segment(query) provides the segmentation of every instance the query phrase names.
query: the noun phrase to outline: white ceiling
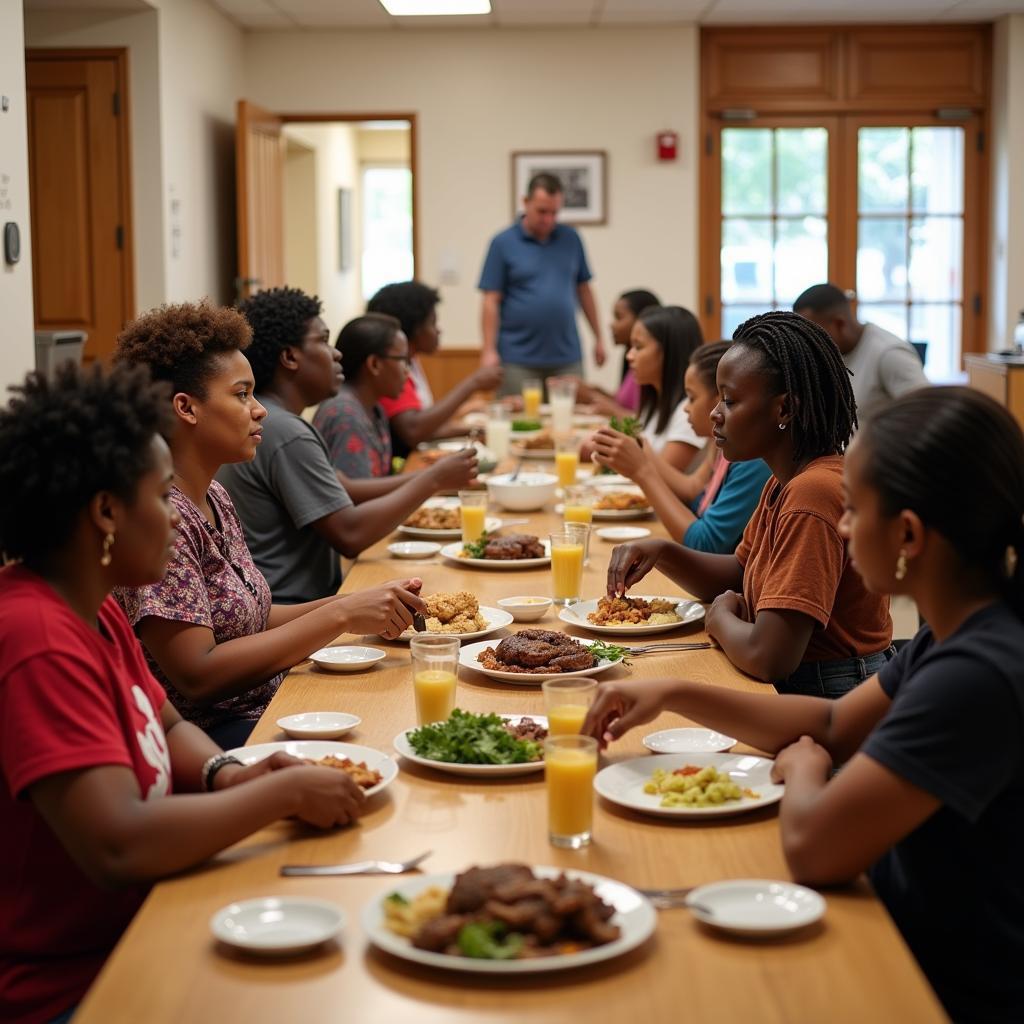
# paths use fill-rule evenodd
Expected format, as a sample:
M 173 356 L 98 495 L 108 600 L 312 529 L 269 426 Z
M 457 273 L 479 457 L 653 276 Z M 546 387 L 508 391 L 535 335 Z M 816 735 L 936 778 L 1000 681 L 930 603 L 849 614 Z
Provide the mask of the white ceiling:
M 508 28 L 564 26 L 593 26 L 693 22 L 700 24 L 870 22 L 945 22 L 990 20 L 1006 13 L 1024 13 L 1024 0 L 897 0 L 859 0 L 855 4 L 848 0 L 491 0 L 491 15 L 471 17 L 394 18 L 388 15 L 377 0 L 210 0 L 240 26 L 254 30 L 342 28 L 403 29 L 451 27 L 483 27 Z M 34 5 L 63 2 L 54 0 L 26 0 Z

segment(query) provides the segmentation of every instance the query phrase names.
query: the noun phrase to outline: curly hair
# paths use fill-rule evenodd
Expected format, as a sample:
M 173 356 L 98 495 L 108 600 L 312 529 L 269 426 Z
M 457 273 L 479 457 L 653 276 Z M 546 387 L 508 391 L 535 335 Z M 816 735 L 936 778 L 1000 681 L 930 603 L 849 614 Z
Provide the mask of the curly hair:
M 174 426 L 167 384 L 152 382 L 147 367 L 119 366 L 105 373 L 99 365 L 83 370 L 70 363 L 59 367 L 52 382 L 36 372 L 28 375 L 23 385 L 12 388 L 13 395 L 6 408 L 0 410 L 0 492 L 5 496 L 0 508 L 0 548 L 6 557 L 36 565 L 67 542 L 83 509 L 99 491 L 109 491 L 131 502 L 140 478 L 151 468 L 151 441 L 158 432 L 166 437 Z
M 857 415 L 850 374 L 836 345 L 823 329 L 811 321 L 793 312 L 776 310 L 752 317 L 738 326 L 733 335 L 734 342 L 758 352 L 771 377 L 774 394 L 788 394 L 792 402 L 794 462 L 802 463 L 821 456 L 844 453 L 857 423 Z
M 367 304 L 367 312 L 385 314 L 395 318 L 400 322 L 402 330 L 411 343 L 418 330 L 427 320 L 441 300 L 437 290 L 416 280 L 388 284 L 378 290 Z
M 148 366 L 153 379 L 169 383 L 174 394 L 183 393 L 206 398 L 206 384 L 215 371 L 214 364 L 218 356 L 236 351 L 244 351 L 250 344 L 252 332 L 245 318 L 236 309 L 215 306 L 206 299 L 197 304 L 189 303 L 163 306 L 145 313 L 127 325 L 118 337 L 115 362 Z
M 253 370 L 256 391 L 261 391 L 271 384 L 279 362 L 280 353 L 287 347 L 300 345 L 311 320 L 321 315 L 323 305 L 317 296 L 310 296 L 297 288 L 281 287 L 258 292 L 240 302 L 238 308 L 252 328 L 252 344 L 246 353 Z

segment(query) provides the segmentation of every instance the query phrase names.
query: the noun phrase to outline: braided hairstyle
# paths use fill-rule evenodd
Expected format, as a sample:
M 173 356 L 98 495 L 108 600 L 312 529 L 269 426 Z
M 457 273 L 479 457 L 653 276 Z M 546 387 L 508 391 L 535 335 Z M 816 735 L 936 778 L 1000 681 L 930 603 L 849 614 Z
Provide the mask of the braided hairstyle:
M 811 321 L 793 312 L 777 310 L 752 317 L 738 327 L 733 336 L 734 342 L 759 353 L 765 368 L 772 377 L 773 394 L 788 394 L 791 403 L 794 453 L 794 462 L 801 464 L 822 456 L 843 453 L 847 447 L 857 423 L 856 405 L 850 380 L 851 374 L 843 361 L 838 348 L 826 332 Z
M 878 495 L 883 513 L 891 518 L 904 509 L 914 511 L 925 525 L 945 537 L 967 568 L 980 574 L 990 590 L 1008 603 L 1020 619 L 1024 619 L 1024 440 L 1020 426 L 1005 408 L 981 392 L 967 387 L 931 387 L 914 390 L 874 412 L 858 435 L 857 449 L 866 453 L 866 478 Z

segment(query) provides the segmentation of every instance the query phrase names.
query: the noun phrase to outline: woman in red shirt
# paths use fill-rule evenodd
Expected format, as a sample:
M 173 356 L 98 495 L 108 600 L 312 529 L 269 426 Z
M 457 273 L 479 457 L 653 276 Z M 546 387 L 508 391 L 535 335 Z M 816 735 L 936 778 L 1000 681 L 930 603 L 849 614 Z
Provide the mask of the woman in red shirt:
M 360 812 L 363 794 L 344 773 L 306 765 L 283 754 L 246 768 L 175 711 L 151 673 L 125 615 L 110 594 L 113 587 L 145 585 L 160 578 L 172 549 L 178 517 L 169 499 L 172 476 L 171 454 L 160 432 L 170 430 L 171 407 L 165 390 L 151 384 L 145 369 L 83 370 L 65 366 L 52 384 L 33 374 L 0 415 L 0 548 L 13 563 L 0 570 L 0 776 L 0 1019 L 35 1024 L 50 1021 L 77 1005 L 155 879 L 187 869 L 280 817 L 293 816 L 323 828 L 350 823 Z

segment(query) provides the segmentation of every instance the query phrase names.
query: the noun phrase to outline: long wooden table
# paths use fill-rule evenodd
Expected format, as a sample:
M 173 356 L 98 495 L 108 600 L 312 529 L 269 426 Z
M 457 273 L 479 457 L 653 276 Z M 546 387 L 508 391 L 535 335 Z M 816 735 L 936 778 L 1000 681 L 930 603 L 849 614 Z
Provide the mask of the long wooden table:
M 544 785 L 540 774 L 502 781 L 476 781 L 402 763 L 399 775 L 356 826 L 324 835 L 287 822 L 265 829 L 200 868 L 156 886 L 74 1018 L 77 1024 L 125 1022 L 298 1022 L 359 1021 L 373 1024 L 593 1020 L 607 1021 L 834 1022 L 943 1020 L 945 1016 L 912 957 L 866 882 L 827 893 L 828 911 L 822 924 L 784 940 L 750 942 L 724 938 L 703 927 L 685 910 L 664 911 L 651 942 L 618 960 L 561 974 L 505 979 L 436 971 L 403 962 L 370 948 L 358 922 L 362 906 L 393 888 L 394 877 L 280 878 L 277 871 L 283 863 L 335 863 L 372 857 L 399 860 L 433 849 L 424 871 L 450 871 L 508 860 L 589 870 L 644 888 L 690 885 L 734 877 L 787 878 L 774 808 L 708 824 L 675 823 L 634 814 L 597 801 L 594 844 L 584 851 L 557 850 L 547 841 Z M 306 663 L 291 671 L 253 736 L 252 743 L 286 739 L 273 723 L 287 713 L 338 709 L 361 715 L 363 724 L 345 740 L 391 752 L 394 736 L 415 722 L 408 646 L 361 637 L 389 654 L 372 670 L 353 676 L 320 673 Z M 217 948 L 207 925 L 213 912 L 230 902 L 271 894 L 329 899 L 344 908 L 348 920 L 341 944 L 299 959 L 273 962 L 243 958 Z M 358 558 L 342 589 L 349 592 L 397 577 L 420 575 L 427 593 L 466 589 L 492 607 L 500 596 L 550 593 L 549 570 L 479 571 L 432 560 L 420 564 L 393 560 L 383 541 Z M 735 671 L 719 651 L 710 650 L 640 659 L 603 677 L 681 675 L 747 690 L 763 688 Z M 499 684 L 468 671 L 458 679 L 459 706 L 476 711 L 544 713 L 539 687 Z M 588 597 L 602 593 L 610 545 L 594 537 L 584 586 Z M 616 744 L 606 762 L 641 755 L 644 729 Z M 559 518 L 547 512 L 530 515 L 529 530 L 543 536 L 557 527 Z M 654 573 L 642 592 L 673 594 L 679 589 Z M 665 714 L 649 730 L 686 723 Z M 551 611 L 539 625 L 556 629 L 561 625 Z

